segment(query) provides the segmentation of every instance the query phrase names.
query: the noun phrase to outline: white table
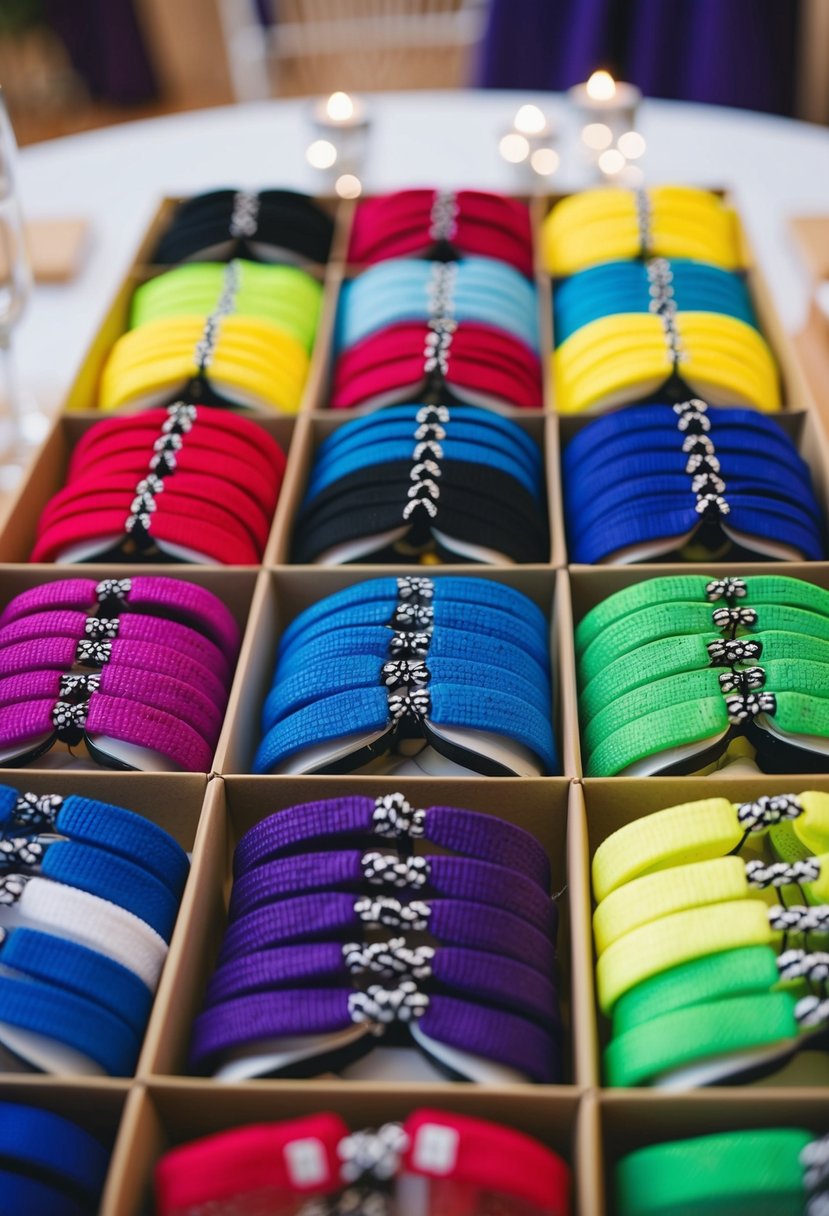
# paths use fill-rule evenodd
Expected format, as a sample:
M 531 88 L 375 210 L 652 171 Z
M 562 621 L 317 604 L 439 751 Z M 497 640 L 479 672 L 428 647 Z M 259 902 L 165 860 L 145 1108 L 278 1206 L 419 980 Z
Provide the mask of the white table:
M 18 333 L 19 372 L 44 402 L 55 404 L 68 385 L 162 194 L 192 193 L 219 186 L 287 186 L 320 193 L 322 176 L 305 163 L 304 152 L 311 138 L 307 101 L 290 100 L 221 108 L 132 123 L 35 145 L 21 152 L 22 196 L 29 217 L 85 215 L 92 221 L 94 247 L 81 276 L 70 285 L 39 288 Z M 805 317 L 808 284 L 787 229 L 788 218 L 797 213 L 829 213 L 829 130 L 794 121 L 723 108 L 651 100 L 642 106 L 640 128 L 648 143 L 644 166 L 648 182 L 673 181 L 733 188 L 751 239 L 788 328 L 797 329 Z M 502 160 L 496 146 L 522 101 L 536 101 L 563 129 L 561 167 L 550 181 L 550 190 L 576 190 L 587 183 L 566 104 L 559 95 L 469 91 L 378 94 L 371 99 L 373 124 L 363 179 L 367 193 L 410 185 L 465 186 L 511 191 L 525 188 L 515 168 Z

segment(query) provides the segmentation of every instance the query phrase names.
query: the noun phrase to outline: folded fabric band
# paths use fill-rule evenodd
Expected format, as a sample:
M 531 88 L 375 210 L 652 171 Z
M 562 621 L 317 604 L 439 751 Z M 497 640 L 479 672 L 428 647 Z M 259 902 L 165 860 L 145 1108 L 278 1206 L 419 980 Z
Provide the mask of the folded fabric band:
M 152 705 L 93 691 L 86 702 L 74 702 L 65 700 L 39 699 L 0 708 L 0 746 L 8 752 L 14 751 L 16 760 L 36 759 L 58 741 L 74 746 L 85 740 L 97 755 L 107 756 L 105 739 L 116 739 L 159 754 L 184 771 L 209 772 L 214 748 L 187 723 Z
M 570 1169 L 557 1155 L 528 1136 L 494 1123 L 431 1109 L 419 1109 L 409 1114 L 403 1125 L 389 1123 L 376 1130 L 350 1133 L 338 1115 L 323 1114 L 277 1123 L 234 1128 L 167 1151 L 156 1166 L 155 1189 L 159 1216 L 177 1216 L 208 1203 L 237 1202 L 267 1196 L 269 1201 L 290 1203 L 304 1195 L 337 1193 L 350 1184 L 358 1183 L 360 1192 L 381 1190 L 387 1198 L 392 1178 L 400 1177 L 402 1196 L 417 1178 L 419 1191 L 431 1181 L 439 1189 L 430 1199 L 449 1196 L 476 1203 L 507 1202 L 546 1216 L 565 1216 L 569 1211 Z M 299 1146 L 307 1153 L 313 1145 L 315 1171 L 302 1167 L 306 1159 Z M 435 1145 L 451 1145 L 451 1153 L 436 1154 Z
M 696 958 L 741 946 L 772 944 L 778 934 L 829 933 L 829 916 L 825 905 L 809 908 L 793 905 L 787 908 L 778 905 L 770 907 L 759 898 L 727 901 L 677 912 L 635 929 L 609 946 L 598 959 L 596 973 L 599 1002 L 604 1012 L 610 1013 L 619 998 L 638 984 L 656 974 Z
M 0 1186 L 5 1202 L 9 1207 L 9 1211 L 24 1212 L 31 1216 L 85 1216 L 89 1209 L 87 1204 L 61 1192 L 55 1185 L 6 1168 L 0 1168 Z
M 764 994 L 786 984 L 784 991 L 802 992 L 804 980 L 819 986 L 825 978 L 829 960 L 827 951 L 796 948 L 784 950 L 779 954 L 769 945 L 739 947 L 703 956 L 659 973 L 628 991 L 615 1005 L 613 1013 L 614 1035 L 621 1035 L 654 1019 L 678 1010 L 741 995 Z
M 223 707 L 210 702 L 197 687 L 173 677 L 133 668 L 121 668 L 109 661 L 99 673 L 64 674 L 54 669 L 0 677 L 0 709 L 24 702 L 49 699 L 55 702 L 89 697 L 94 692 L 100 692 L 112 697 L 122 697 L 135 703 L 150 702 L 157 708 L 190 725 L 209 746 L 215 747 L 223 717 Z
M 321 940 L 376 928 L 426 932 L 439 943 L 492 952 L 525 964 L 546 975 L 552 974 L 553 947 L 550 939 L 511 913 L 499 913 L 489 906 L 451 899 L 417 900 L 406 902 L 387 896 L 356 898 L 348 894 L 330 893 L 323 901 L 316 895 L 294 897 L 255 911 L 231 924 L 224 936 L 219 958 L 220 966 L 258 950 L 294 942 Z
M 394 629 L 384 625 L 352 626 L 330 631 L 281 658 L 279 665 L 280 679 L 286 681 L 294 675 L 302 672 L 307 664 L 335 663 L 359 655 L 369 655 L 381 660 L 421 660 L 425 658 L 464 660 L 469 659 L 469 635 L 460 624 L 455 629 L 443 624 L 439 631 Z M 481 660 L 515 674 L 529 683 L 550 687 L 549 661 L 530 653 L 518 643 L 489 635 L 479 634 L 475 637 L 475 652 Z
M 459 319 L 483 323 L 503 330 L 539 350 L 536 288 L 509 266 L 490 258 L 470 257 L 459 263 L 450 264 L 393 259 L 377 264 L 356 278 L 346 281 L 341 288 L 334 345 L 338 351 L 349 347 L 379 330 L 401 322 L 446 315 Z M 498 307 L 492 303 L 497 296 Z
M 21 617 L 55 609 L 77 609 L 89 611 L 96 603 L 104 615 L 114 612 L 118 614 L 148 608 L 153 615 L 163 616 L 193 626 L 211 638 L 222 650 L 229 662 L 235 658 L 239 643 L 239 629 L 231 612 L 217 596 L 197 584 L 178 579 L 149 576 L 136 576 L 129 578 L 110 578 L 97 581 L 90 579 L 67 579 L 41 584 L 22 593 L 9 602 L 0 617 L 0 629 Z
M 588 266 L 618 258 L 636 258 L 641 256 L 696 257 L 727 269 L 741 268 L 746 263 L 740 242 L 736 215 L 732 208 L 712 193 L 688 186 L 664 185 L 639 191 L 616 188 L 586 191 L 568 196 L 557 203 L 545 219 L 542 230 L 542 244 L 546 266 L 552 275 L 567 275 Z
M 50 1111 L 20 1102 L 0 1102 L 0 1155 L 7 1159 L 4 1164 L 13 1169 L 32 1170 L 44 1175 L 44 1183 L 65 1187 L 90 1204 L 98 1199 L 108 1167 L 108 1153 L 99 1140 L 73 1121 Z M 16 1207 L 15 1211 L 28 1212 L 28 1207 Z
M 122 1019 L 111 1014 L 99 1004 L 49 984 L 0 976 L 0 1023 L 52 1039 L 66 1045 L 89 1059 L 104 1073 L 115 1076 L 129 1076 L 134 1070 L 141 1044 L 140 1037 Z
M 489 324 L 444 319 L 401 323 L 378 330 L 341 353 L 335 361 L 329 405 L 331 409 L 374 408 L 422 398 L 424 393 L 435 388 L 458 402 L 493 409 L 543 407 L 541 366 L 538 353 L 526 342 Z
M 444 192 L 427 190 L 408 190 L 361 201 L 356 210 L 350 234 L 348 262 L 365 263 L 426 252 L 438 245 L 446 245 L 461 254 L 480 254 L 508 262 L 528 278 L 532 276 L 532 241 L 528 210 L 525 205 L 499 195 L 473 191 Z
M 790 824 L 797 836 L 813 854 L 829 851 L 829 795 L 814 790 L 796 794 L 764 795 L 753 801 L 736 804 L 721 796 L 667 808 L 624 825 L 598 846 L 592 865 L 592 881 L 596 899 L 601 902 L 614 890 L 646 874 L 680 865 L 724 856 L 735 851 L 749 838 L 776 831 L 781 825 Z
M 429 688 L 391 698 L 383 687 L 356 689 L 329 697 L 292 713 L 268 731 L 257 748 L 252 764 L 253 772 L 265 773 L 277 770 L 283 763 L 313 746 L 352 736 L 362 731 L 392 737 L 403 721 L 414 726 L 428 738 L 439 728 L 463 728 L 514 740 L 529 749 L 547 773 L 557 772 L 558 762 L 550 720 L 532 706 L 505 692 L 451 685 L 430 684 Z M 489 763 L 486 739 L 482 737 L 479 750 L 471 741 L 463 749 L 478 757 L 478 764 Z M 326 763 L 315 760 L 313 772 Z
M 648 579 L 630 586 L 609 596 L 587 613 L 577 625 L 575 637 L 577 650 L 580 656 L 598 634 L 619 620 L 639 610 L 661 604 L 694 603 L 718 607 L 731 601 L 747 605 L 786 605 L 829 616 L 829 592 L 811 582 L 782 575 L 757 575 L 746 578 L 730 577 L 715 579 L 709 576 L 689 574 Z
M 170 226 L 162 236 L 151 261 L 159 265 L 198 258 L 214 246 L 228 245 L 233 255 L 264 254 L 287 250 L 301 258 L 320 263 L 327 261 L 333 234 L 333 222 L 330 214 L 310 197 L 292 191 L 266 190 L 258 193 L 227 189 L 199 195 L 178 205 Z
M 379 1035 L 390 1024 L 416 1022 L 419 1030 L 430 1040 L 497 1062 L 541 1083 L 555 1080 L 555 1045 L 552 1037 L 524 1018 L 445 996 L 421 993 L 414 981 L 406 980 L 390 990 L 374 984 L 363 992 L 346 989 L 280 991 L 237 998 L 202 1012 L 195 1021 L 190 1062 L 201 1071 L 219 1063 L 225 1053 L 266 1041 L 311 1034 L 326 1035 L 355 1024 L 364 1024 L 368 1034 Z
M 214 705 L 225 705 L 228 688 L 210 668 L 183 655 L 171 646 L 133 641 L 83 638 L 79 643 L 70 637 L 31 638 L 2 648 L 0 663 L 3 671 L 9 675 L 56 668 L 64 674 L 73 667 L 102 669 L 110 663 L 119 668 L 140 670 L 154 673 L 165 671 L 203 693 Z
M 818 858 L 807 858 L 792 864 L 729 856 L 673 867 L 666 871 L 640 877 L 613 892 L 600 902 L 594 914 L 593 922 L 595 945 L 599 955 L 615 941 L 642 925 L 678 911 L 752 896 L 759 890 L 795 886 L 809 903 L 829 903 L 829 882 L 826 854 Z
M 776 1127 L 734 1131 L 651 1145 L 627 1154 L 616 1165 L 615 1188 L 619 1216 L 664 1216 L 681 1211 L 707 1211 L 713 1216 L 727 1216 L 741 1209 L 776 1216 L 800 1216 L 804 1211 L 814 1216 L 820 1211 L 809 1203 L 808 1196 L 816 1183 L 825 1189 L 825 1144 L 815 1140 L 813 1133 L 795 1128 Z
M 88 616 L 82 612 L 55 609 L 51 611 L 34 612 L 0 628 L 0 649 L 18 642 L 57 636 L 71 637 L 77 642 L 86 639 L 93 641 L 119 640 L 155 643 L 175 648 L 185 656 L 213 669 L 224 682 L 229 682 L 230 668 L 229 660 L 219 648 L 202 633 L 190 627 L 157 617 L 134 613 L 113 617 Z
M 0 878 L 0 928 L 30 927 L 66 937 L 103 954 L 135 973 L 150 990 L 154 990 L 167 952 L 167 944 L 148 924 L 122 907 L 76 888 L 42 878 L 14 875 Z
M 169 940 L 178 909 L 178 901 L 162 882 L 138 864 L 91 845 L 67 840 L 51 841 L 34 837 L 14 837 L 0 840 L 0 872 L 34 872 L 53 881 L 66 884 L 123 907 L 147 923 L 165 940 Z
M 549 1027 L 555 1015 L 557 995 L 549 978 L 518 962 L 486 952 L 449 946 L 410 946 L 404 937 L 362 945 L 355 943 L 312 943 L 253 952 L 217 968 L 210 980 L 204 1001 L 208 1008 L 242 996 L 306 984 L 329 984 L 365 976 L 416 979 L 421 986 L 432 980 L 439 986 L 487 1003 L 506 1006 Z
M 320 600 L 295 617 L 283 632 L 280 645 L 281 655 L 304 633 L 312 626 L 324 622 L 336 612 L 340 619 L 343 610 L 356 607 L 392 617 L 399 602 L 404 606 L 396 614 L 403 628 L 412 617 L 411 628 L 423 628 L 436 619 L 435 614 L 445 605 L 462 604 L 509 613 L 530 626 L 542 645 L 546 646 L 548 627 L 544 614 L 527 596 L 506 585 L 493 581 L 467 577 L 449 577 L 437 579 L 405 576 L 398 578 L 382 578 L 362 582 Z M 375 623 L 369 619 L 364 624 Z
M 342 838 L 374 837 L 411 844 L 415 839 L 422 839 L 447 850 L 488 862 L 500 864 L 531 877 L 545 893 L 550 890 L 550 872 L 546 854 L 531 833 L 494 816 L 454 807 L 436 806 L 416 808 L 398 792 L 372 798 L 358 795 L 297 805 L 268 816 L 246 832 L 236 847 L 233 864 L 234 876 L 238 878 L 260 865 L 298 848 Z
M 317 665 L 309 654 L 307 666 L 288 678 L 276 680 L 264 704 L 260 722 L 261 730 L 265 733 L 288 715 L 328 697 L 352 690 L 380 685 L 393 690 L 411 685 L 419 687 L 434 684 L 443 684 L 458 687 L 489 689 L 496 692 L 503 690 L 535 707 L 540 714 L 548 714 L 550 706 L 549 690 L 544 680 L 531 683 L 513 673 L 481 661 L 443 660 L 436 658 L 420 661 L 391 660 L 382 663 L 370 656 L 359 656 L 342 662 L 334 672 L 325 664 Z M 3 694 L 3 682 L 0 680 L 0 700 Z
M 122 1019 L 139 1036 L 143 1036 L 152 1003 L 152 993 L 133 971 L 100 952 L 74 941 L 32 929 L 18 928 L 9 930 L 0 929 L 0 961 L 5 975 L 13 974 L 42 982 L 84 998 Z
M 20 793 L 12 787 L 0 785 L 0 833 L 23 831 L 54 832 L 73 840 L 99 847 L 130 860 L 136 861 L 167 885 L 174 895 L 180 896 L 189 871 L 189 861 L 186 853 L 172 836 L 150 820 L 122 807 L 77 795 L 69 795 Z
M 553 902 L 532 880 L 503 866 L 468 858 L 431 855 L 403 858 L 372 851 L 347 850 L 340 852 L 321 852 L 274 860 L 256 867 L 236 878 L 231 895 L 229 914 L 231 921 L 279 899 L 319 891 L 351 890 L 356 894 L 373 887 L 397 889 L 429 898 L 439 896 L 497 906 L 525 920 L 544 934 L 553 934 L 555 913 Z

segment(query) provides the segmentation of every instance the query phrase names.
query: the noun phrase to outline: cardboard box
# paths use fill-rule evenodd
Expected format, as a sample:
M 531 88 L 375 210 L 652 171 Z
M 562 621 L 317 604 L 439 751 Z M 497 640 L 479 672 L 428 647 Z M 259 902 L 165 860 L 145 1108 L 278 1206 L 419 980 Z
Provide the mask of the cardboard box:
M 325 284 L 325 304 L 302 408 L 296 419 L 261 414 L 260 423 L 289 451 L 287 471 L 262 568 L 118 565 L 118 575 L 156 571 L 208 585 L 228 603 L 245 632 L 223 730 L 210 775 L 9 770 L 3 780 L 22 789 L 84 792 L 147 813 L 193 852 L 192 868 L 134 1079 L 96 1081 L 0 1073 L 0 1099 L 32 1101 L 68 1114 L 115 1145 L 101 1212 L 109 1216 L 149 1213 L 152 1169 L 165 1147 L 249 1121 L 288 1118 L 322 1109 L 339 1111 L 354 1128 L 404 1116 L 419 1105 L 436 1105 L 505 1122 L 541 1138 L 575 1167 L 574 1211 L 583 1216 L 613 1216 L 612 1169 L 621 1154 L 642 1144 L 717 1129 L 789 1123 L 829 1131 L 829 1097 L 794 1082 L 676 1094 L 601 1089 L 601 1050 L 607 1030 L 595 1004 L 589 865 L 598 842 L 618 825 L 659 808 L 719 792 L 738 800 L 764 792 L 829 787 L 824 776 L 581 779 L 573 621 L 614 590 L 645 578 L 704 569 L 696 565 L 568 566 L 559 479 L 559 451 L 589 420 L 555 414 L 548 357 L 543 356 L 545 410 L 509 412 L 544 449 L 552 546 L 547 564 L 521 567 L 366 565 L 323 568 L 290 566 L 291 535 L 316 449 L 347 417 L 325 409 L 337 296 L 344 274 L 352 204 L 326 200 L 337 220 L 332 260 L 318 272 Z M 278 808 L 347 792 L 381 793 L 399 788 L 419 806 L 445 802 L 501 815 L 533 832 L 549 854 L 560 915 L 558 976 L 566 1019 L 566 1068 L 562 1085 L 549 1086 L 351 1081 L 328 1077 L 311 1081 L 263 1080 L 226 1086 L 187 1074 L 188 1043 L 225 926 L 232 850 L 244 830 Z M 565 776 L 533 779 L 250 776 L 250 760 L 259 737 L 259 712 L 272 677 L 279 632 L 302 608 L 341 587 L 388 574 L 424 574 L 438 578 L 451 573 L 500 580 L 528 594 L 549 616 L 554 685 L 552 712 Z M 61 484 L 71 448 L 101 414 L 89 410 L 108 349 L 124 329 L 134 285 L 161 270 L 147 261 L 178 200 L 162 203 L 81 367 L 66 404 L 0 536 L 0 606 L 26 587 L 59 578 L 111 576 L 112 566 L 35 566 L 26 564 L 39 512 Z M 796 351 L 780 325 L 763 277 L 753 267 L 746 273 L 762 327 L 781 365 L 787 411 L 778 417 L 810 466 L 822 507 L 827 512 L 827 435 Z M 705 566 L 710 575 L 781 571 L 829 587 L 829 563 L 728 564 Z M 551 292 L 536 243 L 540 333 L 552 336 Z M 553 197 L 531 200 L 536 231 Z

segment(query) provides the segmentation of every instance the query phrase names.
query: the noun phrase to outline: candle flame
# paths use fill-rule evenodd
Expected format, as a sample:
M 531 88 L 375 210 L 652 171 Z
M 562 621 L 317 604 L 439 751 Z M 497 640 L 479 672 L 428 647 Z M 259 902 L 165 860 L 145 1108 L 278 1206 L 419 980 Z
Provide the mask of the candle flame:
M 546 125 L 545 116 L 538 106 L 531 104 L 521 105 L 517 112 L 514 121 L 514 129 L 522 135 L 535 135 L 543 132 Z
M 616 83 L 610 73 L 604 70 L 597 70 L 590 77 L 586 85 L 586 90 L 589 97 L 595 101 L 611 100 L 616 95 Z
M 354 113 L 354 103 L 351 97 L 345 92 L 339 91 L 330 95 L 326 104 L 326 108 L 328 116 L 332 121 L 345 121 L 353 117 Z

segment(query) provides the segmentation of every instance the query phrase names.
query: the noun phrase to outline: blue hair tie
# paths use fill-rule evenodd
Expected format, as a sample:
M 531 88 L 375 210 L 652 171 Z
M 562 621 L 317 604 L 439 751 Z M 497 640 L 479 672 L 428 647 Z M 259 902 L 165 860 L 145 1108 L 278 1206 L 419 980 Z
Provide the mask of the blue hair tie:
M 41 1035 L 71 1048 L 92 1061 L 105 1073 L 115 1076 L 130 1076 L 134 1071 L 142 1040 L 124 1021 L 98 1004 L 49 984 L 0 976 L 0 1022 Z
M 401 697 L 400 715 L 395 719 L 392 699 L 382 687 L 357 689 L 327 698 L 297 711 L 274 726 L 264 737 L 253 760 L 253 772 L 258 773 L 272 772 L 287 760 L 309 748 L 361 733 L 384 736 L 407 715 L 438 727 L 470 729 L 512 740 L 526 747 L 538 757 L 545 773 L 553 773 L 559 768 L 550 721 L 531 706 L 506 693 L 477 688 L 460 688 L 448 685 L 431 685 L 418 704 L 417 697 Z M 486 744 L 482 739 L 481 756 L 487 755 Z

